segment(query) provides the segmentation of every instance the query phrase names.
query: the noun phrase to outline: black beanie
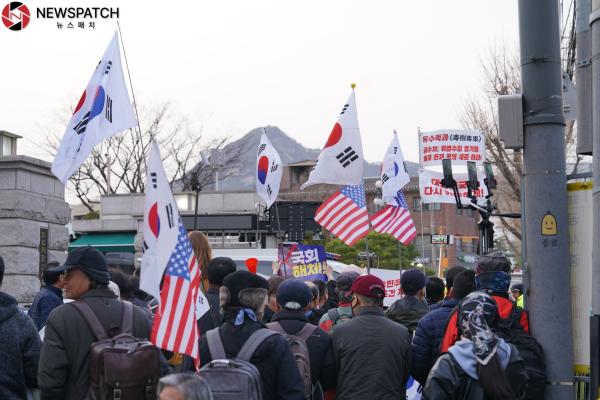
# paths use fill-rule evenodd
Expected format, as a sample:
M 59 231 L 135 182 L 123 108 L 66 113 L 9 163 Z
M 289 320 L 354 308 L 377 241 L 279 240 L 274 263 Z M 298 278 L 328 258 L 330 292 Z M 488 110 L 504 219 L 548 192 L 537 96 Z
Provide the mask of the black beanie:
M 239 295 L 242 290 L 247 289 L 263 289 L 268 290 L 268 282 L 264 278 L 244 270 L 240 270 L 226 276 L 223 282 L 223 286 L 229 290 L 231 298 L 228 306 L 242 306 L 239 300 Z

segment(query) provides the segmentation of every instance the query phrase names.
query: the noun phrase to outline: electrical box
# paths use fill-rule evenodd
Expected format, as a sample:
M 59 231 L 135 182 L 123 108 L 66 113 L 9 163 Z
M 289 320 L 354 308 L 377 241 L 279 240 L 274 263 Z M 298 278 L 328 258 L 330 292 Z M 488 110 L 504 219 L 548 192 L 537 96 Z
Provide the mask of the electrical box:
M 512 149 L 519 149 L 523 148 L 524 141 L 523 126 L 523 117 L 522 94 L 516 94 L 514 95 L 503 95 L 498 97 L 499 139 L 504 142 L 505 148 Z

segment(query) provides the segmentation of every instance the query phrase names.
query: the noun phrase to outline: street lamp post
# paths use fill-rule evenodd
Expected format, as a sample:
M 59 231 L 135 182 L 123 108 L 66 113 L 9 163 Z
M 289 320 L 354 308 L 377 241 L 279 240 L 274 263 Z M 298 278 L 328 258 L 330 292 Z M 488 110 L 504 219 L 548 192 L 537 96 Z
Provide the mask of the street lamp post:
M 192 172 L 191 177 L 191 187 L 192 189 L 195 193 L 195 199 L 194 218 L 194 222 L 193 226 L 194 232 L 197 228 L 198 205 L 199 192 L 201 191 L 201 188 L 200 184 L 198 180 L 198 176 L 197 172 Z

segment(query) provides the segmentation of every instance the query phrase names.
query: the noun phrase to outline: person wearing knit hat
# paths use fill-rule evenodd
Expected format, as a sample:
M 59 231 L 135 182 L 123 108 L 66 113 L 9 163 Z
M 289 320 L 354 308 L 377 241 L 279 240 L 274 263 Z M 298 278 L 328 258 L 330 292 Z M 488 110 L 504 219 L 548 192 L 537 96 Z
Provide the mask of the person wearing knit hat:
M 427 283 L 427 279 L 423 272 L 415 268 L 414 269 L 403 271 L 400 278 L 401 287 L 404 297 L 394 302 L 386 311 L 386 315 L 391 319 L 407 327 L 412 337 L 419 321 L 424 315 L 428 313 L 429 309 L 428 305 L 424 298 L 424 289 Z
M 97 339 L 88 322 L 78 308 L 83 304 L 87 305 L 110 337 L 122 332 L 124 312 L 130 313 L 132 318 L 132 335 L 137 338 L 149 339 L 151 324 L 143 310 L 117 298 L 116 294 L 108 287 L 110 277 L 104 255 L 96 249 L 90 246 L 78 248 L 71 252 L 63 265 L 53 268 L 52 271 L 61 272 L 64 283 L 65 297 L 76 301 L 58 307 L 51 312 L 46 324 L 38 371 L 38 385 L 42 392 L 50 398 L 62 399 L 86 398 L 90 387 L 90 347 Z M 165 362 L 161 367 L 164 371 L 167 367 Z
M 386 318 L 383 311 L 383 301 L 385 297 L 385 285 L 381 279 L 373 275 L 364 275 L 357 278 L 353 283 L 350 290 L 352 298 L 351 303 L 354 317 L 336 329 L 333 334 L 334 352 L 337 356 L 338 374 L 338 383 L 335 398 L 347 400 L 371 398 L 376 399 L 404 399 L 406 395 L 406 385 L 410 371 L 411 351 L 408 330 L 403 326 Z
M 221 326 L 209 331 L 201 337 L 199 343 L 201 367 L 218 358 L 223 358 L 209 342 L 208 337 L 217 338 L 221 343 L 225 358 L 232 359 L 237 357 L 245 343 L 252 337 L 269 332 L 261 322 L 267 300 L 269 286 L 267 280 L 246 270 L 240 270 L 226 276 L 220 289 L 220 302 L 223 318 Z M 301 378 L 292 352 L 285 338 L 280 335 L 274 334 L 264 337 L 248 361 L 259 370 L 262 381 L 264 400 L 299 400 L 304 399 L 304 390 Z
M 351 291 L 351 287 L 354 281 L 360 276 L 357 272 L 351 270 L 341 273 L 336 280 L 336 291 L 339 298 L 339 302 L 337 308 L 329 309 L 321 318 L 318 326 L 328 333 L 332 334 L 336 327 L 346 322 L 352 318 L 351 300 L 352 298 Z

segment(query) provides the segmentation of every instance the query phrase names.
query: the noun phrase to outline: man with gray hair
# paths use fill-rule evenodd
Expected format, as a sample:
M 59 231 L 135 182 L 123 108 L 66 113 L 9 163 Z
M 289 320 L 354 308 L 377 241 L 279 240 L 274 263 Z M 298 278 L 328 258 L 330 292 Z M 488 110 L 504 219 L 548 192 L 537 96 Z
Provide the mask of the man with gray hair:
M 158 390 L 159 400 L 213 400 L 210 387 L 206 381 L 198 375 L 191 373 L 180 373 L 178 374 L 171 374 L 160 379 L 158 383 Z
M 232 359 L 237 358 L 245 344 L 251 338 L 259 337 L 254 333 L 265 334 L 261 330 L 269 332 L 261 323 L 267 299 L 268 283 L 264 278 L 243 270 L 232 273 L 224 278 L 220 293 L 220 302 L 224 321 L 220 327 L 210 331 L 200 339 L 200 358 L 202 367 L 216 359 Z M 271 332 L 272 334 L 263 339 L 249 358 L 249 362 L 256 367 L 261 377 L 263 389 L 263 400 L 304 400 L 303 384 L 292 352 L 287 342 L 281 335 Z M 215 340 L 221 342 L 223 354 L 219 354 L 220 349 L 208 344 Z M 213 391 L 218 390 L 213 384 Z M 210 385 L 211 380 L 206 378 Z

